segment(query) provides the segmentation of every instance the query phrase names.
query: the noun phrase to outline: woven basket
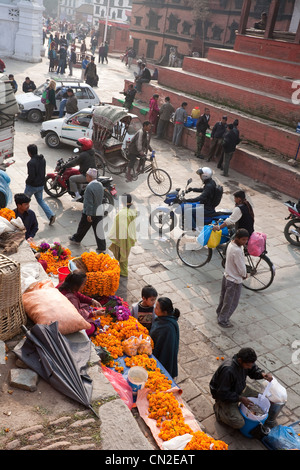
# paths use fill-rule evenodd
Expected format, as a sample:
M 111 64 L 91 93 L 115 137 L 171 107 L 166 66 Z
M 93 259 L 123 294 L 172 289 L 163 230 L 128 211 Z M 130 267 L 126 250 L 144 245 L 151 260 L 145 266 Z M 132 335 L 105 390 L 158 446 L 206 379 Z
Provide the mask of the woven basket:
M 27 318 L 22 302 L 21 283 L 20 264 L 15 262 L 3 255 L 0 255 L 0 340 L 5 341 L 11 339 L 21 331 L 21 326 L 26 324 Z

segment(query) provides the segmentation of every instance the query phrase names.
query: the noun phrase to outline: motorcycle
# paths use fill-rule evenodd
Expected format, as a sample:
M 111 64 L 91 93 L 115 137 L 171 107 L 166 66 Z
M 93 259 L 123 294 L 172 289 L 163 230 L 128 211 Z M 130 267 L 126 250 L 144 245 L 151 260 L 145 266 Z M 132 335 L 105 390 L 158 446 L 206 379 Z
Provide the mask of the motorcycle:
M 199 202 L 194 203 L 184 202 L 185 195 L 188 191 L 188 186 L 192 181 L 191 177 L 187 182 L 185 189 L 178 188 L 174 191 L 167 194 L 164 203 L 173 208 L 173 210 L 165 206 L 159 206 L 151 213 L 149 221 L 152 228 L 161 234 L 165 234 L 173 231 L 178 221 L 183 231 L 188 229 L 195 228 L 193 222 L 194 217 L 198 210 L 201 215 Z M 232 211 L 218 211 L 209 216 L 204 217 L 204 225 L 210 224 L 213 220 L 225 219 L 229 217 Z M 192 224 L 192 226 L 186 226 L 186 224 Z
M 284 203 L 288 208 L 290 215 L 284 219 L 289 221 L 286 225 L 284 229 L 284 233 L 285 237 L 289 243 L 296 246 L 300 246 L 300 209 L 299 204 L 289 201 Z
M 54 172 L 47 174 L 44 186 L 45 193 L 54 198 L 59 198 L 68 193 L 73 198 L 75 197 L 75 193 L 70 190 L 69 181 L 71 176 L 80 174 L 79 169 L 75 167 L 65 168 L 66 163 L 68 163 L 75 157 L 71 157 L 65 162 L 62 158 L 57 161 Z M 106 216 L 112 209 L 114 205 L 114 201 L 117 196 L 117 191 L 113 183 L 113 178 L 109 176 L 98 176 L 97 180 L 102 183 L 104 190 L 103 202 L 104 208 L 104 215 Z M 78 202 L 83 202 L 83 198 L 87 183 L 82 185 L 80 194 L 82 197 Z

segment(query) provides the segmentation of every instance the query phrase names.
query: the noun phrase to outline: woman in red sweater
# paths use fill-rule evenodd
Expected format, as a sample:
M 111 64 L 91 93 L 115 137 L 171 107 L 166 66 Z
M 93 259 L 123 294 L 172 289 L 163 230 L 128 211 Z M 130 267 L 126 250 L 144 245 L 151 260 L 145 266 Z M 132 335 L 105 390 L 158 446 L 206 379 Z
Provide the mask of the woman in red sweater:
M 94 311 L 92 307 L 98 308 L 102 308 L 100 303 L 93 299 L 81 293 L 82 289 L 83 289 L 86 282 L 86 275 L 83 271 L 77 270 L 70 273 L 62 283 L 58 284 L 57 287 L 62 294 L 67 297 L 69 301 L 73 304 L 82 317 L 91 324 L 91 328 L 86 331 L 89 337 L 96 331 L 96 327 L 92 319 L 94 315 Z

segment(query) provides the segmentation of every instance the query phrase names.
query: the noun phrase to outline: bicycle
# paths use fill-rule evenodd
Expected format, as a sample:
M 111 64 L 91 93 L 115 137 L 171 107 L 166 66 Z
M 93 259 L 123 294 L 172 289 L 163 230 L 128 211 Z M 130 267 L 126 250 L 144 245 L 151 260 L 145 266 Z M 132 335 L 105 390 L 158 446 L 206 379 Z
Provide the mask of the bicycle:
M 155 153 L 154 151 L 149 158 L 145 157 L 141 157 L 141 162 L 139 172 L 134 167 L 131 177 L 131 181 L 136 181 L 141 174 L 148 173 L 147 182 L 149 188 L 155 195 L 162 196 L 166 195 L 171 190 L 172 182 L 170 175 L 165 170 L 158 168 Z M 102 164 L 104 168 L 106 167 L 110 173 L 119 175 L 127 172 L 129 162 L 127 150 L 122 149 L 121 156 L 102 158 L 98 153 L 97 157 L 101 159 Z
M 245 246 L 244 251 L 246 259 L 247 277 L 242 283 L 245 288 L 254 291 L 259 291 L 267 289 L 273 282 L 275 274 L 275 268 L 268 256 L 266 256 L 267 251 L 265 250 L 259 257 L 255 257 L 249 254 Z M 190 267 L 197 268 L 202 267 L 211 261 L 213 253 L 213 249 L 206 246 L 202 246 L 197 240 L 200 232 L 196 230 L 192 230 L 183 233 L 177 241 L 176 247 L 177 253 L 183 263 Z M 217 246 L 215 249 L 220 256 L 222 267 L 225 267 L 226 256 L 226 252 L 228 245 L 233 238 L 234 234 L 234 230 L 229 230 L 228 241 Z

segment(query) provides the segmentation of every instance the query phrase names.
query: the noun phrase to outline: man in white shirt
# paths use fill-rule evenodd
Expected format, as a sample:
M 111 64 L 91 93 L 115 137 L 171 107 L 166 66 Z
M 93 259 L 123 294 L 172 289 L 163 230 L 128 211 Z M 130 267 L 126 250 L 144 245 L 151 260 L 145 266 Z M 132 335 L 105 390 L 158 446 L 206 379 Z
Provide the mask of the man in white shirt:
M 243 248 L 247 243 L 250 235 L 246 229 L 238 229 L 234 239 L 228 245 L 226 253 L 225 272 L 222 281 L 222 285 L 219 303 L 216 311 L 218 318 L 218 323 L 221 327 L 228 328 L 234 326 L 230 323 L 229 319 L 236 309 L 238 305 L 240 297 L 243 279 L 247 278 L 247 274 Z

